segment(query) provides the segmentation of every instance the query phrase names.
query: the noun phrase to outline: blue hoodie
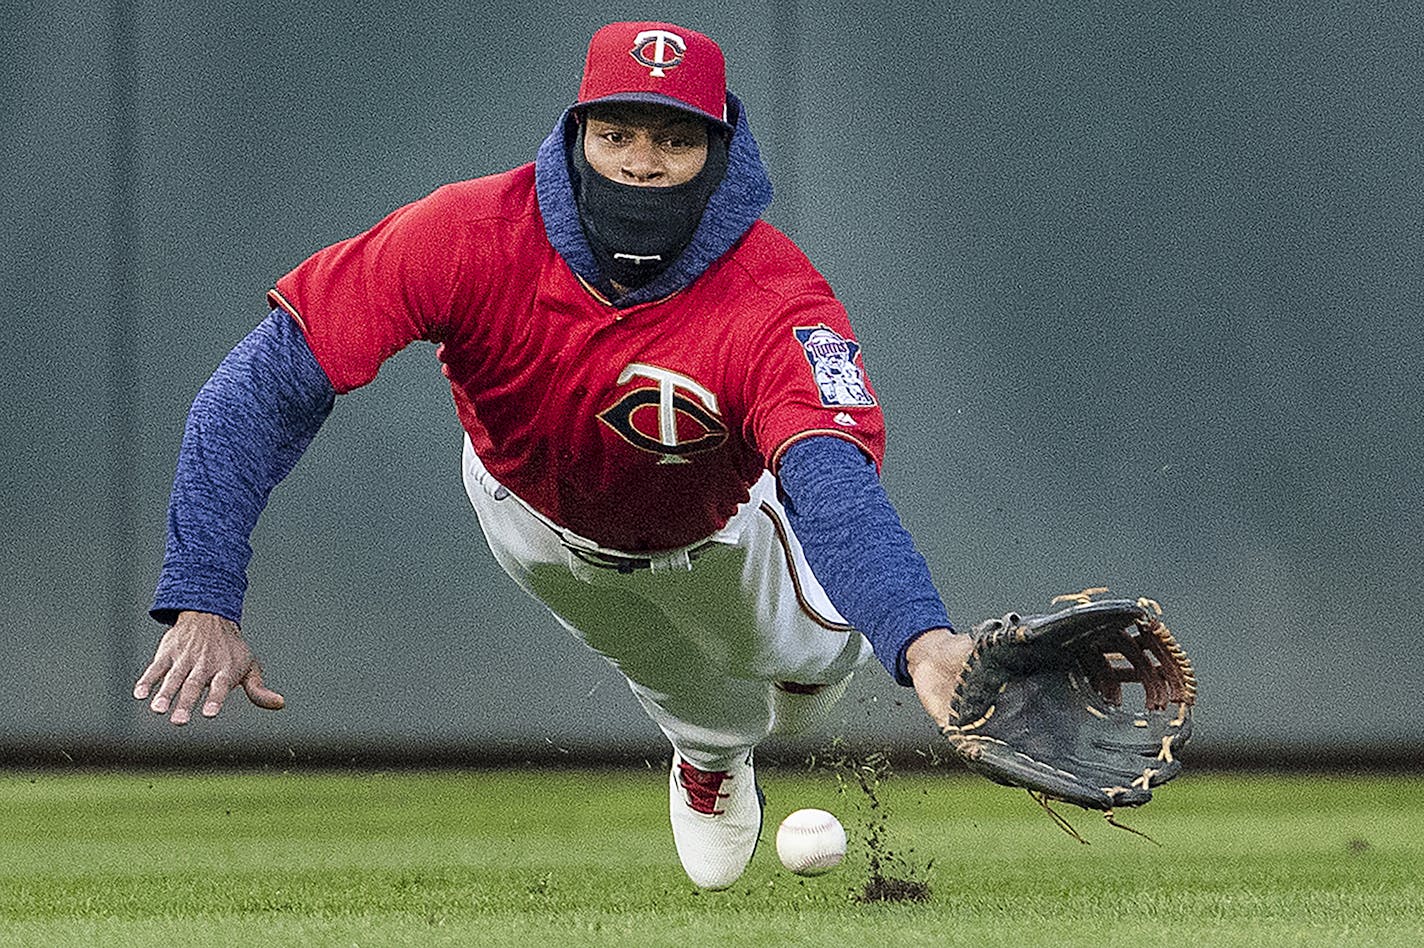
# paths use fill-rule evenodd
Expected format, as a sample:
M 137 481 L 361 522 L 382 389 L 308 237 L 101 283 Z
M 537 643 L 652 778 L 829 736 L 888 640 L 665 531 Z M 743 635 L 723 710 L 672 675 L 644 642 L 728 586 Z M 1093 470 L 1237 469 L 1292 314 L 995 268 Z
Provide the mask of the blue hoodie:
M 182 609 L 209 612 L 240 622 L 251 551 L 249 539 L 272 491 L 295 465 L 335 404 L 335 392 L 293 319 L 276 309 L 229 353 L 195 398 L 185 428 L 169 510 L 165 557 L 151 613 L 160 622 L 171 623 Z M 815 436 L 796 443 L 784 454 L 779 473 L 782 499 L 811 566 L 842 615 L 866 635 L 879 658 L 900 684 L 909 684 L 903 651 L 922 630 L 950 625 L 927 568 L 882 489 L 873 463 L 848 441 Z M 771 203 L 771 185 L 740 101 L 729 97 L 735 120 L 726 175 L 712 196 L 687 249 L 653 282 L 614 300 L 622 308 L 661 298 L 689 284 L 739 240 Z M 567 148 L 575 126 L 568 110 L 539 149 L 535 164 L 536 192 L 549 242 L 578 275 L 613 299 L 612 287 L 598 269 L 580 223 L 568 167 Z

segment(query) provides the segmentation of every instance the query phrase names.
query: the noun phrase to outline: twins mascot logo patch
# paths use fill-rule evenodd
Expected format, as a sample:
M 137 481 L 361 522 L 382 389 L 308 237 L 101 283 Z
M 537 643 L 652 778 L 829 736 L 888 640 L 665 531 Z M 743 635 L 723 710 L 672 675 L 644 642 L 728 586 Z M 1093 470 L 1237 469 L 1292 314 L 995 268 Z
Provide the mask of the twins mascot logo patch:
M 828 407 L 873 407 L 877 403 L 865 384 L 862 370 L 854 363 L 861 347 L 855 341 L 846 339 L 822 323 L 814 327 L 801 327 L 793 330 L 811 367 L 820 395 L 822 405 Z

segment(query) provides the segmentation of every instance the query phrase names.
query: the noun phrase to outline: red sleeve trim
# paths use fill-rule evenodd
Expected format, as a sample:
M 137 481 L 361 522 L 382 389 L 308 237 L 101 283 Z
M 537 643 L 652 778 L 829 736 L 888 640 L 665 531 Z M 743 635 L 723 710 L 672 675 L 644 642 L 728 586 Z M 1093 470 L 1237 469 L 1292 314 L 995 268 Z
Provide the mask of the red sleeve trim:
M 296 321 L 304 335 L 309 335 L 309 328 L 293 304 L 285 298 L 278 289 L 274 288 L 267 292 L 268 303 L 274 308 L 280 308 Z
M 786 439 L 773 453 L 770 459 L 769 468 L 773 474 L 777 474 L 780 462 L 787 450 L 794 444 L 809 437 L 822 436 L 836 437 L 854 444 L 870 459 L 875 463 L 878 474 L 881 469 L 881 462 L 864 441 L 845 431 L 834 429 L 810 429 L 796 434 Z

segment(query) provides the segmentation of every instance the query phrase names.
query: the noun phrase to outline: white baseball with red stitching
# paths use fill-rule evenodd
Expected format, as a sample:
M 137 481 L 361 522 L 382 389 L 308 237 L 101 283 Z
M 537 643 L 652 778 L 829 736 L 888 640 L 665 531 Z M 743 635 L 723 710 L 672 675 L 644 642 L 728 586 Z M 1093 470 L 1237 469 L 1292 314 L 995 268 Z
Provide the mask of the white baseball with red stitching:
M 777 830 L 776 849 L 782 864 L 793 873 L 810 876 L 822 874 L 838 866 L 846 854 L 847 838 L 843 826 L 833 814 L 820 809 L 808 808 L 795 811 L 784 819 Z

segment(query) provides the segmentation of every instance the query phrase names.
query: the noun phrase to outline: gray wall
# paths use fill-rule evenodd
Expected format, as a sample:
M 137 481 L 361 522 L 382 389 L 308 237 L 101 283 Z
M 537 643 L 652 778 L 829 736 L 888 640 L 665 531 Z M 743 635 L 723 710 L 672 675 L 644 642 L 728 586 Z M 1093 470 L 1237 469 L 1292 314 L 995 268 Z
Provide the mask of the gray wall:
M 1424 687 L 1420 568 L 1421 344 L 1424 18 L 1413 5 L 1297 4 L 1256 12 L 1237 4 L 984 4 L 865 6 L 830 0 L 703 12 L 701 4 L 667 3 L 656 13 L 719 37 L 779 188 L 770 218 L 795 236 L 849 305 L 891 422 L 886 482 L 961 624 L 1011 609 L 1038 611 L 1053 594 L 1096 584 L 1159 598 L 1202 673 L 1200 745 L 1422 742 L 1412 701 Z M 274 716 L 240 705 L 177 736 L 125 696 L 160 632 L 144 613 L 161 558 L 165 504 L 187 403 L 226 350 L 262 317 L 265 288 L 304 257 L 443 183 L 524 163 L 575 91 L 587 35 L 605 20 L 649 16 L 643 5 L 399 3 L 355 14 L 336 3 L 135 4 L 10 4 L 0 16 L 0 262 L 12 331 L 0 358 L 4 411 L 0 529 L 8 555 L 0 592 L 0 746 L 170 748 L 469 745 L 499 751 L 658 742 L 621 683 L 512 588 L 484 548 L 458 478 L 459 431 L 430 349 L 403 352 L 371 387 L 346 397 L 294 475 L 277 492 L 257 533 L 245 628 L 290 707 Z M 870 669 L 843 714 L 846 733 L 915 743 L 930 737 L 912 696 Z

